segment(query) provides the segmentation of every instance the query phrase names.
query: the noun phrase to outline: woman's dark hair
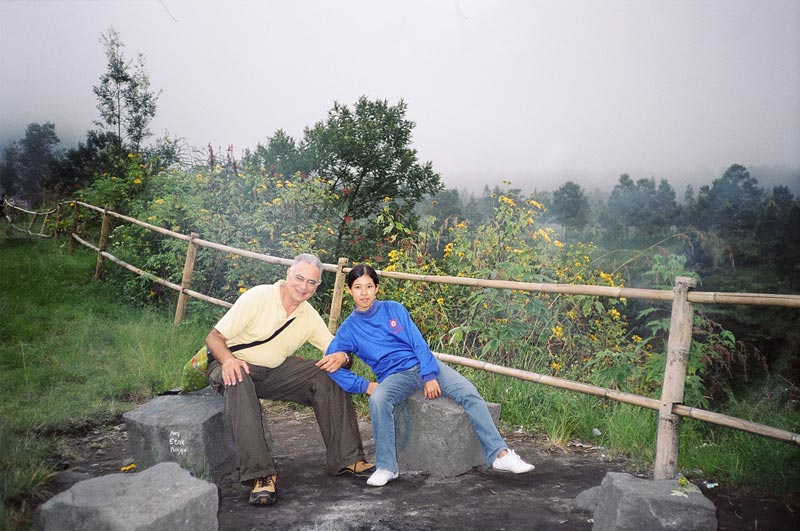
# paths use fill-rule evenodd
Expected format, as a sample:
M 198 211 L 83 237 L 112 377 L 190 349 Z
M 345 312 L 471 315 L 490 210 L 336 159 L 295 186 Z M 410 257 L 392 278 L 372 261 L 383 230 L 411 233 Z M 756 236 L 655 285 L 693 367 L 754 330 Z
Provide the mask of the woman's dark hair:
M 367 274 L 374 282 L 375 286 L 379 286 L 379 281 L 377 273 L 371 266 L 364 264 L 359 264 L 349 271 L 346 277 L 346 281 L 348 288 L 351 288 L 353 283 L 359 278 Z

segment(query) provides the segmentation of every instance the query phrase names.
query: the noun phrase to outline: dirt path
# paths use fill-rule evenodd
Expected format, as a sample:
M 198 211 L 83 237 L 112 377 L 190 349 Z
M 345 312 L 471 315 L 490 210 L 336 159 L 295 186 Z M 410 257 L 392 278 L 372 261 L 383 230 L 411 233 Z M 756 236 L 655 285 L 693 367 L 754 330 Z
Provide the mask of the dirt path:
M 635 473 L 624 461 L 608 458 L 602 449 L 573 445 L 564 449 L 549 447 L 534 439 L 516 434 L 506 434 L 507 441 L 517 452 L 537 467 L 532 474 L 508 475 L 479 467 L 459 477 L 446 479 L 402 472 L 400 478 L 381 488 L 368 487 L 363 480 L 346 477 L 330 477 L 324 474 L 324 453 L 321 438 L 312 413 L 282 409 L 269 414 L 279 472 L 277 504 L 271 507 L 252 507 L 247 504 L 248 490 L 231 476 L 220 482 L 219 529 L 223 531 L 309 529 L 326 530 L 457 530 L 465 529 L 528 530 L 591 530 L 591 514 L 570 512 L 570 503 L 579 493 L 600 483 L 608 471 Z M 773 496 L 718 487 L 704 493 L 718 507 L 719 530 L 800 530 L 800 499 L 782 500 Z M 54 493 L 64 490 L 77 480 L 117 472 L 129 455 L 124 427 L 118 426 L 67 440 L 64 447 L 63 464 L 68 467 L 54 487 Z M 362 435 L 368 455 L 375 455 L 369 422 L 361 422 Z

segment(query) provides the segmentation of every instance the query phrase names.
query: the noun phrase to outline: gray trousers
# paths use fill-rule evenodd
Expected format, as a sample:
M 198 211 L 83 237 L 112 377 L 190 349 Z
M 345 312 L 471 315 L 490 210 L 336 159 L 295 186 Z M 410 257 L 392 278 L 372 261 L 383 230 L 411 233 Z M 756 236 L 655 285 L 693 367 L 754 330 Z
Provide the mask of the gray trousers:
M 243 374 L 243 381 L 231 386 L 225 386 L 222 381 L 221 366 L 215 359 L 209 366 L 209 382 L 213 388 L 225 396 L 225 422 L 232 432 L 236 449 L 241 482 L 248 482 L 257 478 L 278 473 L 263 434 L 260 399 L 289 401 L 312 406 L 326 449 L 326 468 L 328 473 L 333 475 L 343 468 L 365 458 L 357 420 L 350 396 L 345 392 L 322 370 L 315 366 L 315 362 L 293 356 L 288 358 L 278 367 L 270 368 L 249 364 L 250 374 Z

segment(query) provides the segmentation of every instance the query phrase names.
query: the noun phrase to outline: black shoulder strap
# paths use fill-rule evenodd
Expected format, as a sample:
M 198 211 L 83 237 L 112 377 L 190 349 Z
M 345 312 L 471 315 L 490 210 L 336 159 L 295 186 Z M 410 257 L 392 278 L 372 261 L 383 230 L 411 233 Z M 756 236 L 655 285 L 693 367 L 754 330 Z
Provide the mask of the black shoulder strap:
M 232 352 L 233 352 L 260 345 L 268 342 L 275 338 L 279 334 L 286 328 L 291 324 L 295 317 L 293 317 L 287 321 L 279 328 L 269 337 L 265 339 L 245 344 L 236 345 L 228 348 Z

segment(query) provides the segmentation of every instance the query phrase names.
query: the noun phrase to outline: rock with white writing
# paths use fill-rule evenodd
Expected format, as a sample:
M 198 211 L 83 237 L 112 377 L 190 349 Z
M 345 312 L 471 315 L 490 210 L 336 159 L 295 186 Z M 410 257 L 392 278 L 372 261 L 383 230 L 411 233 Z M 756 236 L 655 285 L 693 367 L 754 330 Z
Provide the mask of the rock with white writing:
M 207 388 L 194 393 L 160 396 L 123 415 L 127 427 L 129 445 L 138 469 L 147 468 L 159 462 L 176 462 L 199 478 L 210 479 L 216 482 L 236 469 L 236 455 L 233 439 L 224 422 L 224 398 Z M 268 446 L 272 445 L 266 422 L 261 415 Z

